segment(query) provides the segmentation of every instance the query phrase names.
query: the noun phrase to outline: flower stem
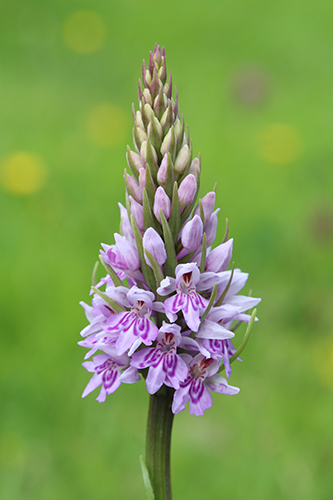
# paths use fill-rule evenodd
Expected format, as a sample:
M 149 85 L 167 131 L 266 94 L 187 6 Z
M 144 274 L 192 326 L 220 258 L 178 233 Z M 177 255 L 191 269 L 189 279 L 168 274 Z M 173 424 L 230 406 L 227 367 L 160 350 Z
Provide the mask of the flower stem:
M 146 447 L 146 463 L 154 494 L 155 500 L 172 500 L 170 472 L 170 458 L 171 434 L 174 415 L 171 410 L 171 407 L 174 389 L 164 386 L 155 394 L 150 396 L 147 426 Z

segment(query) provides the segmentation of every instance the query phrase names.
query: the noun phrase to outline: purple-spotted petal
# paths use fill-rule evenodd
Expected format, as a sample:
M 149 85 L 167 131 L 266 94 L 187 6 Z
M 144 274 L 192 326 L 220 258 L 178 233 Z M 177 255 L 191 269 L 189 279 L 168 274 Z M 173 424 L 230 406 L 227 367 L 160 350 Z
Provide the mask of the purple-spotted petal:
M 148 393 L 150 394 L 154 394 L 160 389 L 164 382 L 166 374 L 164 370 L 163 369 L 163 362 L 162 362 L 150 367 L 146 381 L 146 385 Z
M 191 377 L 189 376 L 187 380 L 181 386 L 178 390 L 176 390 L 174 395 L 172 407 L 172 411 L 175 415 L 179 413 L 185 409 L 186 405 L 190 398 L 189 393 L 190 385 L 191 381 Z
M 174 366 L 174 370 L 168 370 L 167 372 L 167 376 L 171 384 L 175 389 L 179 389 L 179 382 L 184 382 L 188 374 L 188 366 L 186 362 L 178 355 L 177 354 L 176 361 Z
M 192 294 L 185 296 L 184 305 L 182 309 L 185 321 L 187 325 L 192 331 L 197 332 L 199 328 L 200 324 L 200 307 L 196 297 L 197 295 L 196 293 L 192 293 Z
M 201 380 L 197 380 L 192 383 L 190 391 L 190 406 L 189 413 L 198 416 L 202 416 L 205 410 L 210 408 L 213 403 L 213 399 L 209 391 L 205 386 Z
M 131 366 L 132 366 L 138 369 L 143 369 L 151 365 L 151 363 L 156 362 L 156 360 L 160 358 L 160 355 L 154 346 L 151 348 L 144 348 L 134 353 L 133 354 L 131 358 Z

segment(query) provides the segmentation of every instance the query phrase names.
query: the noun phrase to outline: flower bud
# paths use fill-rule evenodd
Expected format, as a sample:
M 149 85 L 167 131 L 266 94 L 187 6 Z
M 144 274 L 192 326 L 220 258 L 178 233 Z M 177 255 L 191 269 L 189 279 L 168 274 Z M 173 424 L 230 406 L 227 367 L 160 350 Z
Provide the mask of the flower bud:
M 157 72 L 156 67 L 154 67 L 152 81 L 150 85 L 150 91 L 153 101 L 157 95 L 158 95 L 160 86 L 160 83 Z
M 126 156 L 128 165 L 132 172 L 137 175 L 139 173 L 140 169 L 145 167 L 145 162 L 144 162 L 139 154 L 134 152 L 130 150 L 129 146 L 128 145 Z
M 211 251 L 207 257 L 206 262 L 206 270 L 211 271 L 217 273 L 222 272 L 226 270 L 229 264 L 232 254 L 233 240 L 232 238 L 226 242 L 221 244 Z
M 143 236 L 143 248 L 147 250 L 154 258 L 161 267 L 164 264 L 167 258 L 166 250 L 164 243 L 162 239 L 156 231 L 150 226 L 145 232 Z M 152 267 L 146 255 L 145 256 L 145 260 L 148 266 Z
M 174 131 L 174 127 L 172 126 L 169 130 L 162 143 L 160 151 L 161 151 L 162 155 L 164 155 L 169 152 L 172 158 L 174 157 L 175 150 L 176 144 Z
M 152 51 L 150 51 L 149 56 L 149 62 L 148 69 L 151 75 L 152 75 L 155 67 L 155 64 L 154 55 Z M 154 53 L 155 53 L 156 47 L 155 45 Z
M 125 183 L 129 190 L 133 195 L 136 201 L 142 204 L 142 190 L 139 185 L 138 182 L 129 175 L 128 175 L 126 171 L 125 172 Z M 139 170 L 143 170 L 145 169 L 141 169 Z
M 216 195 L 214 191 L 207 193 L 201 201 L 203 209 L 204 215 L 204 222 L 207 223 L 212 215 L 215 203 L 215 199 Z M 197 206 L 194 211 L 195 216 L 196 214 L 200 215 L 200 205 L 197 205 Z
M 180 186 L 178 190 L 178 194 L 180 209 L 180 213 L 182 213 L 185 207 L 189 205 L 193 202 L 197 189 L 197 183 L 194 175 L 190 174 L 185 177 Z
M 162 62 L 163 62 L 161 50 L 160 46 L 156 44 L 154 48 L 153 54 L 153 58 L 157 65 L 160 66 L 161 66 Z
M 162 84 L 165 84 L 167 76 L 165 60 L 165 58 L 163 58 L 162 66 L 159 68 L 158 72 L 158 76 L 159 78 L 162 82 Z
M 220 210 L 221 209 L 218 209 L 214 211 L 209 219 L 209 220 L 205 225 L 204 230 L 205 228 L 206 238 L 206 243 L 207 247 L 211 246 L 212 245 L 214 241 L 216 236 L 217 226 L 218 221 L 217 220 L 217 215 Z
M 147 141 L 144 141 L 141 145 L 140 154 L 145 163 L 148 162 L 147 149 Z M 157 158 L 157 155 L 154 147 L 152 145 L 151 148 L 152 152 L 156 165 L 158 160 Z
M 176 174 L 182 174 L 186 171 L 189 166 L 191 159 L 191 153 L 187 144 L 185 144 L 181 149 L 177 156 L 174 166 Z
M 151 106 L 152 106 L 153 102 L 152 99 L 149 89 L 145 88 L 143 92 L 143 94 L 145 102 Z
M 163 131 L 163 132 L 165 135 L 170 128 L 173 121 L 173 117 L 171 101 L 167 104 L 167 108 L 164 112 L 160 121 Z
M 154 116 L 149 123 L 147 132 L 153 146 L 157 149 L 160 147 L 162 139 L 163 133 L 161 125 L 157 118 Z
M 181 145 L 183 141 L 184 129 L 184 122 L 185 121 L 181 122 L 178 117 L 175 121 L 174 127 L 175 131 L 175 136 L 177 143 L 177 144 Z M 175 110 L 174 113 L 176 116 Z
M 136 202 L 134 198 L 130 195 L 129 197 L 131 204 L 131 213 L 134 218 L 137 225 L 140 231 L 143 232 L 144 230 L 144 223 L 143 208 L 140 204 Z
M 198 183 L 200 177 L 201 169 L 200 161 L 199 158 L 194 158 L 191 164 L 189 172 L 190 173 L 194 175 Z
M 147 135 L 142 128 L 135 126 L 134 125 L 133 132 L 133 136 L 134 142 L 136 146 L 138 151 L 140 150 L 141 146 L 142 143 L 147 140 L 148 136 Z
M 171 169 L 173 169 L 173 165 L 169 154 L 165 154 L 162 160 L 161 164 L 157 173 L 157 177 L 158 183 L 164 187 L 166 186 L 168 179 L 168 164 L 170 161 L 171 167 Z
M 145 125 L 147 127 L 149 123 L 153 118 L 154 116 L 154 112 L 150 104 L 145 103 L 142 109 L 142 118 Z
M 150 85 L 152 80 L 151 75 L 148 69 L 147 69 L 145 73 L 145 78 L 148 85 Z
M 145 131 L 145 127 L 143 121 L 141 111 L 138 110 L 136 113 L 136 117 L 135 120 L 136 126 L 141 128 L 141 129 Z
M 143 192 L 143 190 L 146 186 L 146 172 L 145 168 L 141 168 L 139 172 L 139 185 L 142 192 Z
M 119 209 L 120 207 L 121 220 L 121 224 L 122 234 L 125 238 L 128 241 L 133 245 L 135 246 L 135 240 L 132 228 L 128 217 L 128 213 L 125 207 L 120 203 L 118 203 Z
M 169 219 L 171 212 L 171 203 L 169 198 L 165 192 L 166 191 L 162 188 L 164 187 L 159 186 L 156 191 L 154 201 L 153 211 L 158 221 L 162 224 L 161 213 L 160 215 L 160 211 L 161 209 L 166 219 Z
M 192 220 L 186 223 L 182 231 L 181 240 L 183 247 L 191 252 L 197 249 L 201 245 L 203 236 L 203 224 L 199 215 L 195 215 Z
M 165 99 L 164 101 L 165 94 L 164 96 L 163 91 L 161 87 L 159 93 L 155 99 L 154 104 L 154 112 L 158 119 L 162 119 L 161 118 L 166 109 L 167 105 L 167 102 L 165 105 Z

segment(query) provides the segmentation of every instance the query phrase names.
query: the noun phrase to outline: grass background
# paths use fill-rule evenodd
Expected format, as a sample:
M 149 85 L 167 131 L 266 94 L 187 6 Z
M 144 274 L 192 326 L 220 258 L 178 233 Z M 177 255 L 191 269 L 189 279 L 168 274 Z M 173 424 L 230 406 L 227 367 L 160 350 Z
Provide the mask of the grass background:
M 88 298 L 92 268 L 97 257 L 100 242 L 111 243 L 119 222 L 117 202 L 124 201 L 123 173 L 126 145 L 131 143 L 131 101 L 136 102 L 142 57 L 146 59 L 155 42 L 165 45 L 168 65 L 179 92 L 181 109 L 190 128 L 195 153 L 202 152 L 202 197 L 217 182 L 217 206 L 221 207 L 218 240 L 224 235 L 224 218 L 229 217 L 236 266 L 250 273 L 249 286 L 263 300 L 259 308 L 260 321 L 243 356 L 245 362 L 234 367 L 231 383 L 242 388 L 238 397 L 215 396 L 213 408 L 199 419 L 185 411 L 175 418 L 172 449 L 172 471 L 174 499 L 274 499 L 331 500 L 333 493 L 332 469 L 333 465 L 333 291 L 332 286 L 333 256 L 332 83 L 333 5 L 329 0 L 318 2 L 307 0 L 209 0 L 159 1 L 116 0 L 4 0 L 0 18 L 0 262 L 1 326 L 0 497 L 6 500 L 65 500 L 144 499 L 138 456 L 143 453 L 148 397 L 143 383 L 122 387 L 101 406 L 90 396 L 82 401 L 81 393 L 90 377 L 80 365 L 84 351 L 75 344 L 86 321 L 78 302 Z M 12 165 L 19 152 L 35 181 L 27 191 Z M 81 11 L 88 12 L 82 26 Z

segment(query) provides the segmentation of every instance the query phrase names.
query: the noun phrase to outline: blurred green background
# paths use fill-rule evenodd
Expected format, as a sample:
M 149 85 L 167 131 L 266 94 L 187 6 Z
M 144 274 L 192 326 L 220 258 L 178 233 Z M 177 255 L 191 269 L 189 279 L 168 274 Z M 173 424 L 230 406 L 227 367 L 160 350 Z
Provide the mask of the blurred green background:
M 190 128 L 195 154 L 202 153 L 202 197 L 217 182 L 217 206 L 221 207 L 218 240 L 223 237 L 225 216 L 229 218 L 236 266 L 251 274 L 247 289 L 263 298 L 254 332 L 241 364 L 234 365 L 231 383 L 242 388 L 238 397 L 214 396 L 214 406 L 200 418 L 188 415 L 188 409 L 175 418 L 172 449 L 172 472 L 174 499 L 330 500 L 333 496 L 333 306 L 333 200 L 332 87 L 333 5 L 331 1 L 287 0 L 190 0 L 165 2 L 129 0 L 4 0 L 1 4 L 0 29 L 0 160 L 1 322 L 0 498 L 7 500 L 65 500 L 144 499 L 138 456 L 143 453 L 148 397 L 143 383 L 123 387 L 101 405 L 91 395 L 82 401 L 81 395 L 90 375 L 80 366 L 85 350 L 75 345 L 86 320 L 78 301 L 88 299 L 91 275 L 101 242 L 110 243 L 119 226 L 118 201 L 124 201 L 123 173 L 126 144 L 131 144 L 131 103 L 137 101 L 137 84 L 142 62 L 156 42 L 166 47 L 167 63 L 179 92 L 181 109 Z

